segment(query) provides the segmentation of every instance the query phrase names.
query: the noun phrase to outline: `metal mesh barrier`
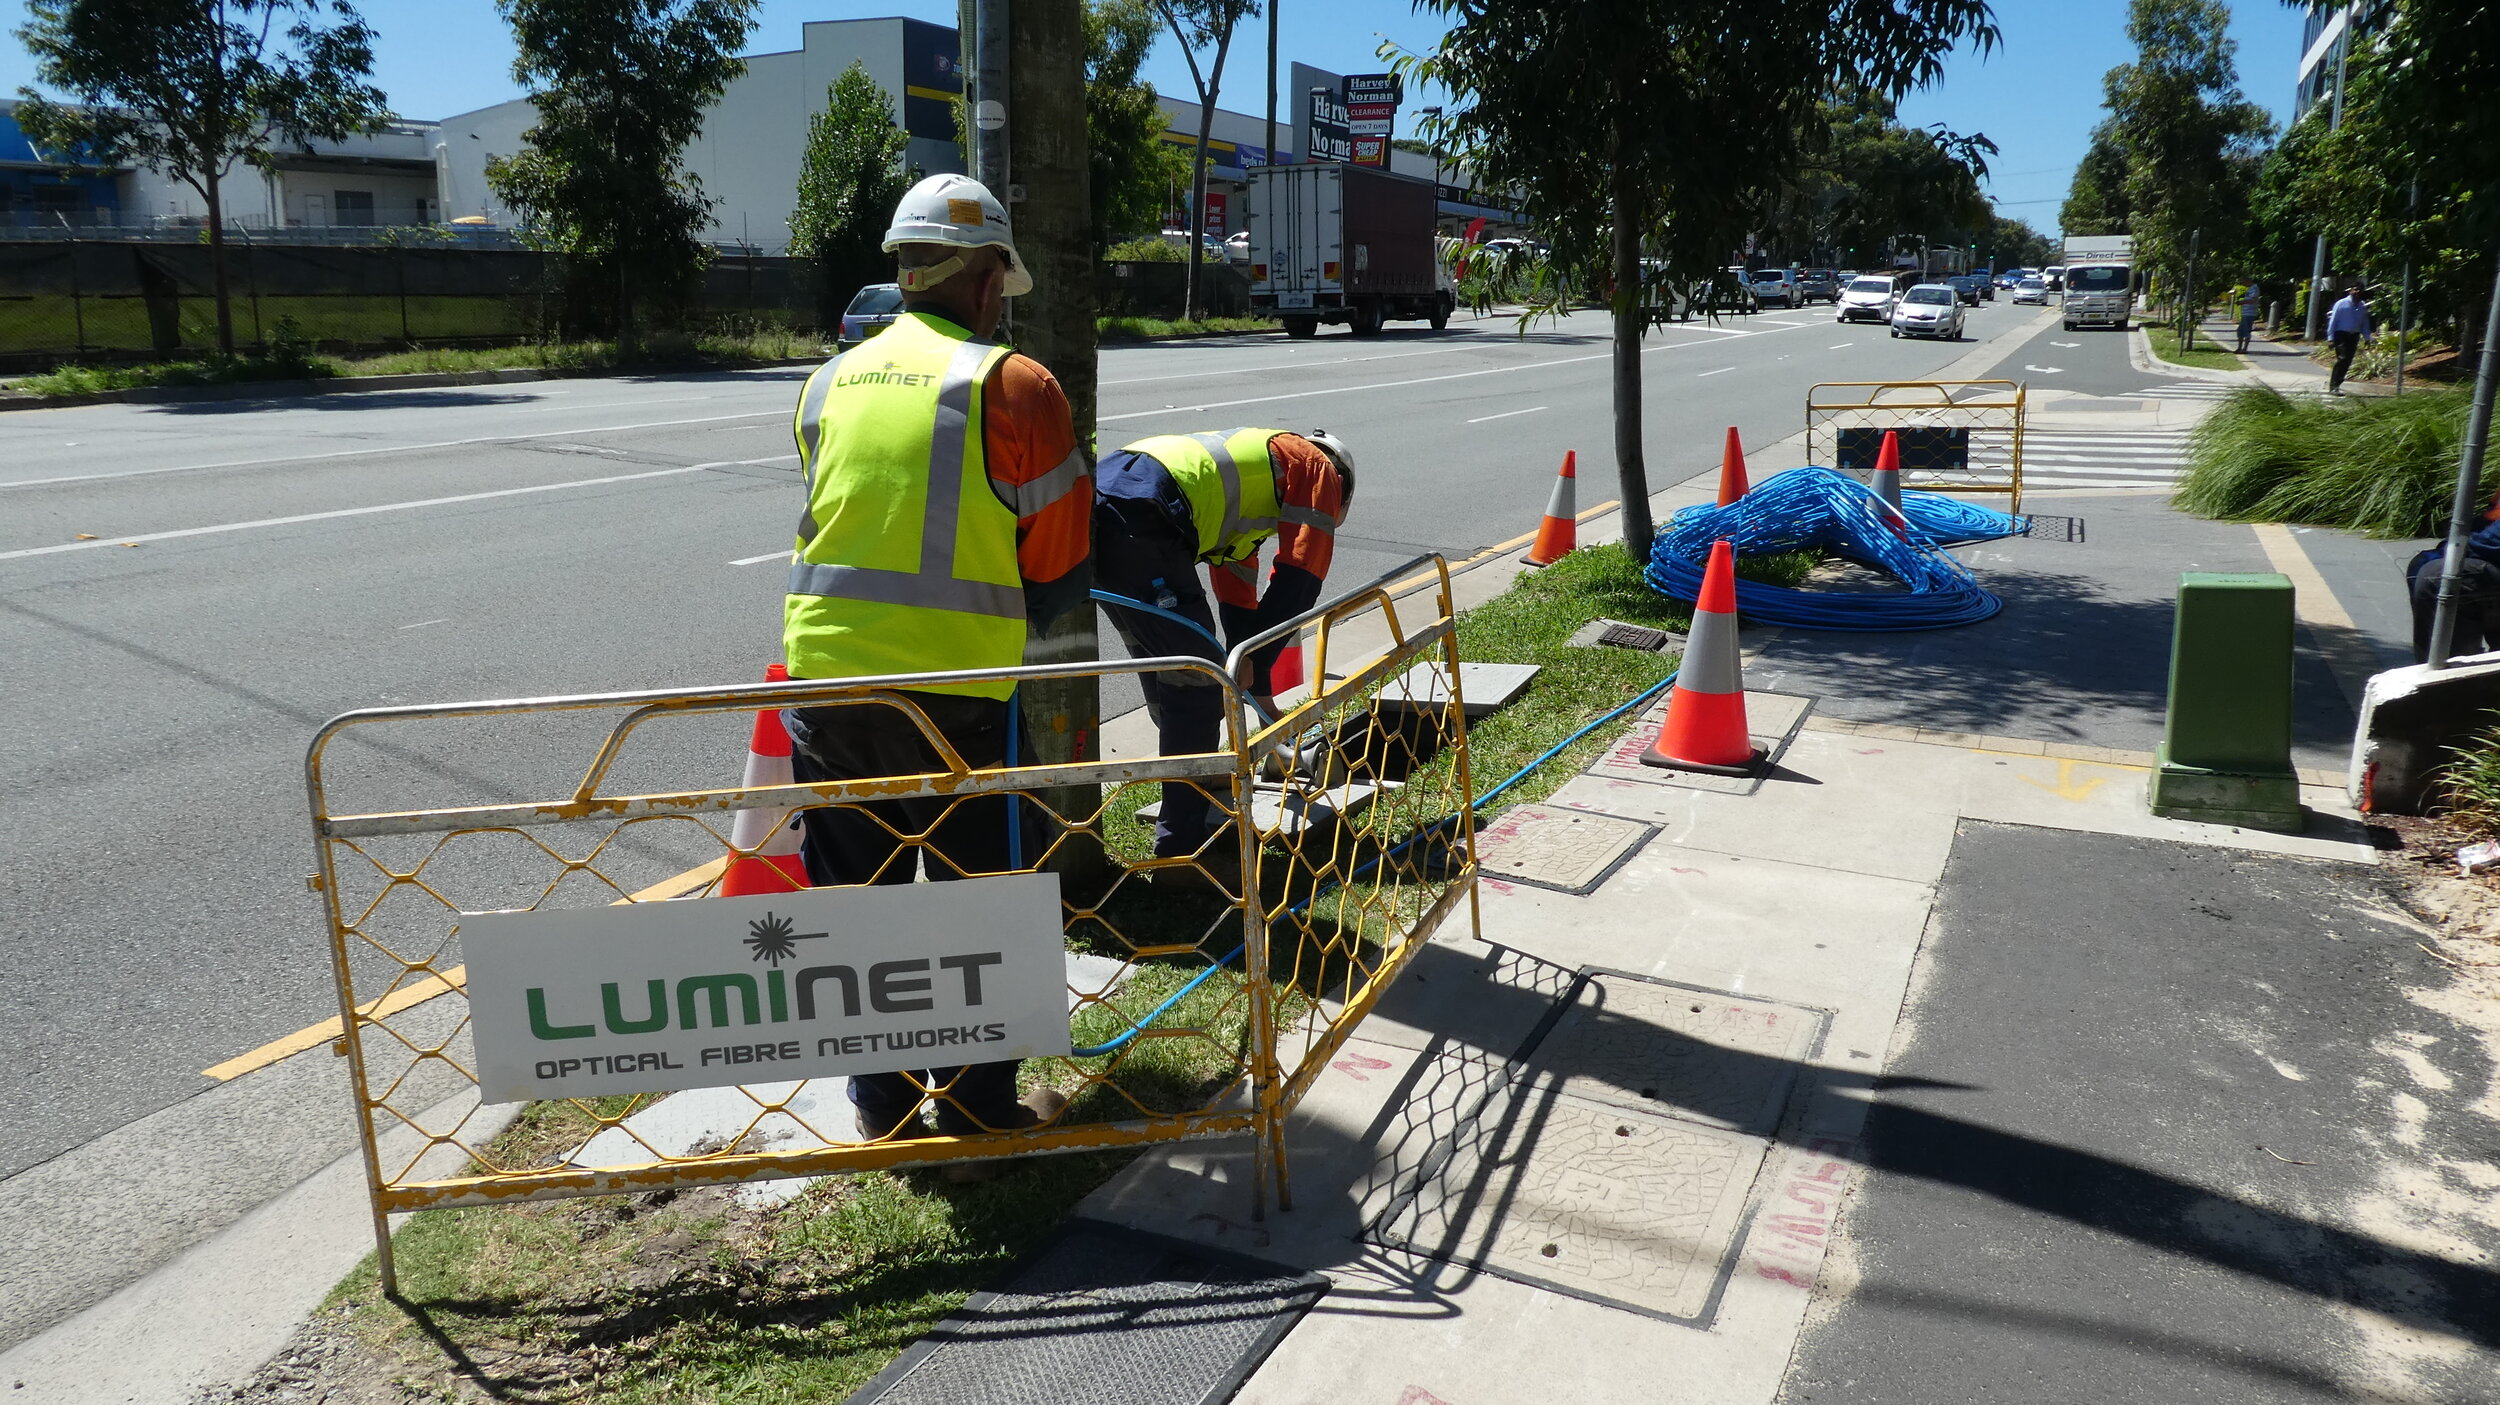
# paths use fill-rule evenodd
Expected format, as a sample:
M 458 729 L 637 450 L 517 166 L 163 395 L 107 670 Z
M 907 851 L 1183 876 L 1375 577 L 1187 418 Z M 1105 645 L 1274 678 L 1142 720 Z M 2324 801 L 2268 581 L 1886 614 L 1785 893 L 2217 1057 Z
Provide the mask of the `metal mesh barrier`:
M 416 1209 L 738 1182 L 1251 1133 L 1282 1197 L 1281 1122 L 1332 1051 L 1473 884 L 1472 831 L 1446 565 L 1436 600 L 1399 606 L 1377 583 L 1282 630 L 1313 632 L 1321 687 L 1277 722 L 1252 731 L 1234 667 L 1179 659 L 365 710 L 333 719 L 311 743 L 306 772 L 324 906 L 386 1286 L 395 1282 L 386 1215 Z M 918 1104 L 900 1125 L 863 1128 L 840 1077 L 772 1081 L 766 1067 L 745 1087 L 534 1101 L 511 1120 L 482 1108 L 461 927 L 472 915 L 708 900 L 728 866 L 768 853 L 793 813 L 844 816 L 877 852 L 870 882 L 936 881 L 964 869 L 963 829 L 1009 834 L 1008 862 L 969 873 L 1058 873 L 1072 1053 L 1022 1061 L 1019 1091 L 1055 1090 L 1067 1106 L 1034 1126 L 992 1127 L 956 1098 L 949 1070 L 904 1075 Z M 934 685 L 1121 674 L 1188 674 L 1223 691 L 1231 723 L 1219 748 L 1203 754 L 985 767 L 968 764 L 921 701 Z M 722 784 L 763 709 L 822 709 L 809 717 L 904 717 L 937 759 L 917 773 L 754 786 Z M 1135 811 L 1176 783 L 1212 805 L 1215 839 L 1194 855 L 1156 859 Z M 1386 623 L 1387 645 L 1330 679 L 1332 644 Z M 668 1099 L 703 1097 L 705 1136 L 690 1142 L 670 1119 Z M 767 934 L 750 943 L 779 1000 L 781 955 Z M 619 1030 L 645 1014 L 638 991 L 606 1017 Z
M 1953 382 L 1853 382 L 1817 384 L 1809 389 L 1806 408 L 1807 461 L 1865 478 L 1871 475 L 1883 431 L 1899 432 L 1903 487 L 1936 492 L 2007 495 L 2007 512 L 2020 512 L 2026 388 L 2019 382 L 1993 380 Z

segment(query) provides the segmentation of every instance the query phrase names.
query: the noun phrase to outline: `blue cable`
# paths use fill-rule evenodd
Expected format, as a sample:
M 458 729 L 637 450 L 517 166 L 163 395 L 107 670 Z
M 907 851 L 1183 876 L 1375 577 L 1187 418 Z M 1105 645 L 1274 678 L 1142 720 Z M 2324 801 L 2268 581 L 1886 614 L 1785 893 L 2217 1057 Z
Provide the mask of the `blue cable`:
M 1470 809 L 1479 809 L 1588 734 L 1627 713 L 1636 710 L 1670 686 L 1681 671 L 1677 670 L 1625 703 L 1586 724 L 1477 797 Z M 1246 943 L 1210 965 L 1139 1019 L 1125 1032 L 1100 1044 L 1072 1049 L 1073 1056 L 1093 1057 L 1118 1051 L 1213 975 L 1244 954 Z M 1349 877 L 1357 878 L 1396 856 L 1427 835 L 1442 831 L 1457 818 L 1455 812 L 1421 829 L 1384 854 L 1359 866 Z M 1319 890 L 1286 908 L 1287 915 L 1299 915 L 1323 893 Z M 1330 884 L 1329 892 L 1342 884 Z
M 1908 588 L 1904 592 L 1844 592 L 1801 590 L 1739 579 L 1736 584 L 1739 614 L 1760 623 L 1826 631 L 1883 632 L 1951 627 L 1985 620 L 2003 608 L 1945 548 L 2015 535 L 2027 529 L 2028 521 L 1939 494 L 1911 491 L 1902 494 L 1903 527 L 1867 485 L 1829 469 L 1806 467 L 1783 472 L 1757 486 L 1733 504 L 1691 506 L 1677 513 L 1658 534 L 1644 577 L 1652 588 L 1682 601 L 1696 600 L 1712 542 L 1728 538 L 1740 557 L 1815 548 L 1890 575 Z

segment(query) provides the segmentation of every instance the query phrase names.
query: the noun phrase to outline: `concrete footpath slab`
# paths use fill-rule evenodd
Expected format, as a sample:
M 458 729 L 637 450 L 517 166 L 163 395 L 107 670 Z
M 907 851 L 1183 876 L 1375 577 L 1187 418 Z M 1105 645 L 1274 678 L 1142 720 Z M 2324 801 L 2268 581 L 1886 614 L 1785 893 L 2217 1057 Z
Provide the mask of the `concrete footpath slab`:
M 1884 1087 L 1938 890 L 1978 813 L 2024 816 L 2025 833 L 2126 837 L 2239 865 L 2316 862 L 2335 872 L 2369 873 L 2375 853 L 2327 788 L 2312 792 L 2322 820 L 2311 835 L 2269 835 L 2141 817 L 2140 769 L 2107 762 L 1807 728 L 1760 790 L 1744 796 L 1583 774 L 1546 802 L 1548 824 L 1575 812 L 1657 825 L 1657 833 L 1585 895 L 1494 879 L 1484 882 L 1481 931 L 1445 931 L 1332 1063 L 1288 1125 L 1293 1210 L 1249 1220 L 1247 1146 L 1207 1145 L 1146 1156 L 1096 1194 L 1084 1213 L 1328 1273 L 1337 1283 L 1239 1397 L 1263 1405 L 1325 1399 L 1394 1405 L 1777 1400 L 1819 1295 L 1846 1300 L 1823 1260 L 1862 1159 L 1868 1109 Z M 2095 1381 L 2090 1399 L 2151 1399 Z M 2103 894 L 2124 891 L 2123 877 L 2102 875 Z

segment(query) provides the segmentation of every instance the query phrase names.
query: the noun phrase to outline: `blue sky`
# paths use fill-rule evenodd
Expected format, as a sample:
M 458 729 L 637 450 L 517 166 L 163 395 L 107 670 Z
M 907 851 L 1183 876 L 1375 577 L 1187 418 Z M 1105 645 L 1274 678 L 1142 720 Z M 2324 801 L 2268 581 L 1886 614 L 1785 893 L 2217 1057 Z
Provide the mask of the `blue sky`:
M 2057 207 L 2099 112 L 2101 75 L 2131 53 L 2123 32 L 2126 0 L 1996 0 L 2005 42 L 1991 57 L 1957 53 L 1939 85 L 1904 101 L 1903 120 L 1987 133 L 2001 148 L 1988 189 L 2006 212 L 2053 230 Z M 376 77 L 398 110 L 413 117 L 436 118 L 505 100 L 519 92 L 509 73 L 510 41 L 491 0 L 364 0 L 360 7 L 380 36 Z M 1282 0 L 1281 58 L 1340 72 L 1375 71 L 1374 51 L 1384 38 L 1415 49 L 1430 46 L 1438 22 L 1415 14 L 1406 0 Z M 2300 13 L 2274 0 L 2233 0 L 2241 84 L 2250 97 L 2287 121 L 2299 49 Z M 797 0 L 763 0 L 751 52 L 796 48 L 804 21 L 900 14 L 950 24 L 956 16 L 952 0 L 871 0 L 847 5 Z M 1264 19 L 1243 35 L 1229 64 L 1220 105 L 1254 113 L 1264 105 Z M 1190 97 L 1188 70 L 1168 38 L 1145 74 L 1161 92 Z M 0 93 L 11 93 L 31 79 L 31 61 L 13 40 L 0 43 Z M 0 27 L 13 31 L 24 19 L 24 0 L 0 0 Z M 1409 94 L 1409 108 L 1433 99 Z

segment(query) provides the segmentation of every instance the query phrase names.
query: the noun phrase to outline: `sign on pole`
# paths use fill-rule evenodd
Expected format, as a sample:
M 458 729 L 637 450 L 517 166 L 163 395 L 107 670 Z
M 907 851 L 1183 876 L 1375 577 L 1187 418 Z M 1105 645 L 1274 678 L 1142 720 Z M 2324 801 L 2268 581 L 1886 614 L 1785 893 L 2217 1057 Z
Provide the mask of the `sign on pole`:
M 582 910 L 466 914 L 460 923 L 481 1099 L 492 1102 L 658 1091 L 929 1068 L 1067 1054 L 1070 1050 L 1058 878 L 1050 874 L 1019 874 L 936 883 L 811 889 L 785 894 L 613 906 Z
M 1332 91 L 1325 88 L 1313 88 L 1308 95 L 1309 160 L 1318 161 L 1346 161 L 1352 157 L 1351 137 L 1345 108 Z
M 1396 111 L 1402 100 L 1402 77 L 1396 73 L 1349 75 L 1342 82 L 1344 108 L 1352 147 L 1350 159 L 1357 164 L 1387 167 Z

